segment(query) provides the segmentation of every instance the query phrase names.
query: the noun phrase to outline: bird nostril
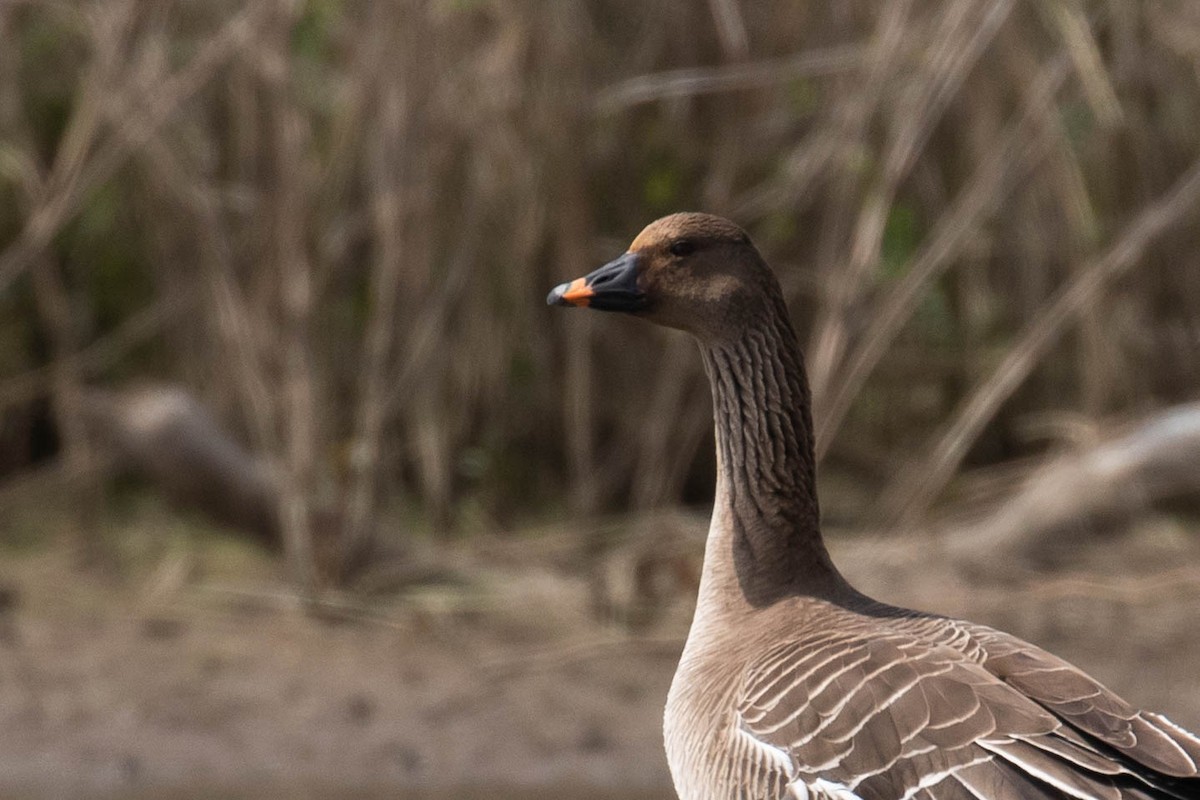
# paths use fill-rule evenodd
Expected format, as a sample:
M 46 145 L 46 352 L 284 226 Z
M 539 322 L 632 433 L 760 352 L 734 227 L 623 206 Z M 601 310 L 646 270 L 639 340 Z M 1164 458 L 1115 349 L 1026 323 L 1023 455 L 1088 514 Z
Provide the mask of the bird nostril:
M 602 303 L 622 302 L 620 303 L 640 302 L 640 291 L 637 284 L 637 263 L 634 255 L 626 254 L 592 272 L 583 279 L 587 289 Z M 596 307 L 594 300 L 592 306 Z

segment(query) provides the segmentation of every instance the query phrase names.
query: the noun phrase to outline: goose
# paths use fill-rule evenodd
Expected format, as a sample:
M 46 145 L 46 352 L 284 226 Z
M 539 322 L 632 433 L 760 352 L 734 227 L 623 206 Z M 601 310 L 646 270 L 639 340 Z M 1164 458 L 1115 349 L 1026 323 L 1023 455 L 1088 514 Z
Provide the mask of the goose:
M 779 285 L 745 232 L 727 219 L 700 213 L 676 213 L 649 224 L 618 259 L 550 291 L 547 303 L 623 313 L 690 333 L 698 343 L 713 399 L 717 455 L 716 491 L 694 617 L 667 699 L 664 717 L 665 750 L 676 793 L 683 800 L 1150 800 L 1200 798 L 1200 739 L 1160 715 L 1136 709 L 1081 670 L 1032 644 L 983 625 L 880 603 L 855 590 L 833 565 L 820 533 L 809 391 L 803 361 Z

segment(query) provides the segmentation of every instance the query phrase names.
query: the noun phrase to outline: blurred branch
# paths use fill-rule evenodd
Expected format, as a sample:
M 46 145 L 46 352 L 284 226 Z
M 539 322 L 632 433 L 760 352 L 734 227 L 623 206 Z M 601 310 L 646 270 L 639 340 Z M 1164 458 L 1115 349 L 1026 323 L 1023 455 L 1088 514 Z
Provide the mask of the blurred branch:
M 73 357 L 83 378 L 99 375 L 119 363 L 131 350 L 161 334 L 163 327 L 177 314 L 193 302 L 193 298 L 178 293 L 165 298 L 161 297 L 147 307 L 128 318 L 114 331 L 77 351 Z M 11 407 L 26 403 L 51 391 L 55 365 L 50 364 L 11 379 L 0 385 L 0 413 Z
M 470 286 L 474 258 L 478 250 L 482 229 L 477 225 L 468 225 L 456 243 L 458 247 L 450 259 L 440 289 L 420 305 L 420 312 L 407 327 L 410 337 L 404 344 L 401 358 L 393 365 L 391 373 L 385 383 L 388 387 L 385 403 L 386 408 L 394 410 L 410 399 L 413 385 L 421 383 L 449 322 L 453 310 Z M 477 210 L 478 193 L 468 191 L 464 199 L 465 205 L 461 218 L 465 220 L 473 219 Z
M 690 468 L 693 452 L 681 445 L 690 431 L 706 431 L 711 413 L 708 405 L 686 401 L 698 394 L 695 367 L 690 357 L 693 343 L 683 337 L 675 337 L 668 345 L 653 393 L 639 424 L 641 429 L 632 475 L 632 505 L 638 509 L 652 509 L 676 496 L 680 470 Z M 693 418 L 698 407 L 701 412 L 699 425 Z
M 852 183 L 859 171 L 853 166 L 868 149 L 863 141 L 867 124 L 873 112 L 884 104 L 905 51 L 904 44 L 911 34 L 905 26 L 913 6 L 913 0 L 897 0 L 882 7 L 855 67 L 840 78 L 846 92 L 834 89 L 825 105 L 824 119 L 791 148 L 780 169 L 773 170 L 764 185 L 753 190 L 733 206 L 737 214 L 760 216 L 790 207 L 811 192 L 819 177 L 832 173 L 835 177 L 828 204 L 837 206 L 837 213 L 831 212 L 835 224 L 841 224 L 843 210 L 854 200 Z M 823 246 L 827 250 L 842 246 L 835 236 L 824 236 Z M 827 263 L 831 259 L 823 249 L 822 256 Z M 817 279 L 823 284 L 825 275 Z
M 748 54 L 749 48 L 748 35 L 740 8 L 736 0 L 709 0 L 709 6 L 726 58 L 734 60 L 744 59 Z
M 1050 349 L 1067 326 L 1114 280 L 1136 265 L 1153 242 L 1188 213 L 1195 213 L 1200 197 L 1200 160 L 1196 160 L 1165 195 L 1141 212 L 1125 229 L 1111 248 L 1085 268 L 1045 306 L 1040 314 L 1028 324 L 1002 362 L 987 379 L 976 386 L 935 440 L 926 457 L 916 467 L 902 471 L 899 478 L 885 492 L 883 504 L 905 529 L 913 525 L 947 484 L 981 430 Z
M 316 304 L 313 263 L 308 251 L 313 167 L 310 120 L 305 116 L 296 96 L 294 65 L 286 57 L 300 11 L 296 2 L 281 0 L 276 6 L 263 57 L 264 64 L 279 63 L 283 70 L 265 69 L 271 97 L 268 107 L 268 130 L 271 201 L 266 210 L 268 216 L 270 264 L 279 292 L 281 327 L 276 344 L 281 376 L 280 428 L 283 440 L 281 452 L 274 454 L 280 461 L 279 513 L 290 576 L 295 586 L 311 603 L 317 599 L 322 577 L 317 559 L 312 521 L 318 483 L 317 451 L 320 421 L 317 416 L 318 381 L 312 343 L 315 332 L 313 321 Z
M 1200 472 L 1195 469 L 1200 460 L 1200 402 L 1171 408 L 1104 442 L 1055 457 L 1023 480 L 1020 489 L 984 518 L 966 525 L 956 524 L 947 544 L 954 552 L 985 552 L 993 554 L 1026 549 L 1038 542 L 1052 541 L 1046 534 L 1063 530 L 1066 526 L 1081 526 L 1091 520 L 1138 512 L 1157 500 L 1200 492 Z
M 1121 105 L 1110 79 L 1098 41 L 1083 8 L 1077 0 L 1061 0 L 1046 5 L 1047 11 L 1051 14 L 1072 59 L 1088 102 L 1097 118 L 1104 125 L 1111 126 L 1121 122 L 1123 115 Z
M 1025 587 L 1022 594 L 1035 599 L 1040 603 L 1069 598 L 1081 598 L 1091 607 L 1098 602 L 1109 602 L 1132 606 L 1161 604 L 1165 599 L 1180 600 L 1192 593 L 1200 592 L 1200 568 L 1187 565 L 1164 570 L 1148 576 L 1115 577 L 1107 573 L 1090 576 L 1086 574 L 1074 574 L 1043 579 L 1030 586 Z
M 831 396 L 817 407 L 815 421 L 818 459 L 826 454 L 854 400 L 906 321 L 910 318 L 930 282 L 951 265 L 985 215 L 1003 202 L 1025 173 L 1033 169 L 1044 154 L 1047 143 L 1045 132 L 1038 130 L 1054 112 L 1057 95 L 1068 74 L 1066 61 L 1060 57 L 1044 67 L 1031 85 L 1020 115 L 996 140 L 990 152 L 955 201 L 939 219 L 922 246 L 902 269 L 903 276 L 872 311 L 870 325 L 831 389 Z
M 627 658 L 634 653 L 673 659 L 677 658 L 685 643 L 684 638 L 679 636 L 654 636 L 640 635 L 583 640 L 535 650 L 523 653 L 517 657 L 503 657 L 482 663 L 480 667 L 492 680 L 507 680 L 534 673 L 555 670 L 581 662 L 591 663 L 607 657 L 618 657 Z
M 121 114 L 123 121 L 112 139 L 99 148 L 90 158 L 83 158 L 90 145 L 83 131 L 91 128 L 92 109 L 86 101 L 77 108 L 42 194 L 15 241 L 0 253 L 0 295 L 25 271 L 80 206 L 90 192 L 110 179 L 140 147 L 153 137 L 181 106 L 214 76 L 219 67 L 251 39 L 266 17 L 271 4 L 251 2 L 203 45 L 187 65 L 168 78 L 137 107 L 126 107 Z M 109 102 L 108 87 L 97 87 L 104 92 L 103 102 Z
M 377 6 L 376 34 L 370 42 L 381 74 L 376 76 L 378 106 L 371 134 L 365 145 L 370 162 L 370 206 L 375 252 L 370 271 L 370 299 L 363 339 L 357 402 L 350 451 L 344 539 L 342 546 L 342 563 L 357 559 L 366 548 L 378 499 L 381 440 L 387 415 L 387 384 L 399 335 L 398 312 L 402 265 L 406 255 L 404 190 L 406 185 L 405 161 L 411 101 L 406 78 L 410 72 L 403 60 L 387 57 L 390 38 L 384 33 L 394 26 L 405 28 L 410 49 L 421 34 L 418 21 L 387 12 L 396 10 Z M 392 76 L 390 67 L 394 68 L 399 77 Z M 406 47 L 398 55 L 411 51 Z
M 60 262 L 44 254 L 33 266 L 32 271 L 35 305 L 51 340 L 50 395 L 54 418 L 60 441 L 61 461 L 75 505 L 75 524 L 79 550 L 88 565 L 98 563 L 103 553 L 97 527 L 103 492 L 98 460 L 84 421 L 82 374 L 75 356 L 78 349 L 79 333 L 75 325 L 74 303 L 68 291 Z
M 848 321 L 864 293 L 870 288 L 881 249 L 886 224 L 901 182 L 909 173 L 950 104 L 1012 11 L 1015 0 L 995 0 L 982 4 L 972 0 L 960 0 L 944 11 L 930 36 L 929 48 L 922 58 L 929 63 L 927 71 L 918 71 L 902 88 L 897 105 L 905 112 L 890 117 L 893 126 L 883 157 L 883 165 L 878 179 L 858 201 L 856 227 L 851 233 L 849 258 L 837 257 L 836 268 L 830 271 L 829 301 L 823 305 L 813 336 L 812 356 L 809 360 L 810 381 L 816 405 L 819 409 L 842 362 L 849 338 Z M 897 9 L 896 28 L 903 28 L 904 14 Z
M 220 345 L 213 347 L 245 412 L 244 418 L 250 428 L 256 450 L 260 452 L 278 452 L 280 434 L 278 429 L 274 387 L 269 382 L 268 342 L 274 333 L 271 319 L 251 308 L 250 301 L 238 281 L 238 263 L 230 240 L 231 234 L 222 213 L 225 202 L 218 189 L 207 177 L 187 168 L 169 144 L 160 140 L 150 140 L 139 153 L 151 177 L 157 178 L 156 185 L 166 196 L 180 203 L 197 218 L 189 225 L 199 246 L 199 277 L 187 290 L 175 289 L 167 294 L 169 303 L 184 293 L 209 316 Z
M 599 91 L 593 106 L 595 114 L 606 115 L 617 113 L 629 107 L 664 99 L 757 88 L 782 83 L 802 77 L 810 77 L 852 70 L 862 61 L 863 48 L 856 44 L 810 51 L 786 58 L 714 68 L 681 69 L 645 75 L 626 80 Z

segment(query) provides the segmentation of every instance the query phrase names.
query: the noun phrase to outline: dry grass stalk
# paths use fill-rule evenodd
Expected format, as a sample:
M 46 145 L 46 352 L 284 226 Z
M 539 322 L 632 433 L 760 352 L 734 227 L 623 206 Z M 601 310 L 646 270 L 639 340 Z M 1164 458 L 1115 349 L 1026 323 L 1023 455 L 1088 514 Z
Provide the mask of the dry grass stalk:
M 191 298 L 177 295 L 156 301 L 149 307 L 129 317 L 116 330 L 76 351 L 73 358 L 74 364 L 83 379 L 103 373 L 120 363 L 137 347 L 161 335 L 168 322 L 191 305 Z M 51 392 L 55 373 L 60 365 L 54 363 L 8 379 L 0 387 L 0 413 L 8 408 L 28 403 Z
M 107 142 L 89 156 L 97 130 L 98 107 L 108 99 L 109 83 L 94 83 L 92 93 L 86 95 L 76 110 L 36 208 L 27 215 L 27 222 L 16 239 L 0 253 L 0 293 L 4 292 L 48 245 L 61 228 L 79 208 L 91 191 L 107 182 L 170 118 L 182 105 L 214 76 L 221 65 L 243 47 L 262 23 L 266 4 L 249 3 L 243 12 L 236 15 L 198 51 L 188 65 L 164 80 L 140 108 L 112 106 L 113 116 L 119 109 L 122 123 Z M 125 4 L 133 12 L 133 3 Z
M 657 507 L 708 486 L 709 403 L 686 345 L 582 316 L 548 315 L 540 304 L 546 287 L 611 258 L 650 217 L 698 205 L 738 217 L 779 270 L 811 349 L 822 449 L 830 466 L 858 465 L 872 490 L 960 399 L 990 384 L 986 366 L 1010 352 L 1013 331 L 1091 263 L 1081 256 L 1128 225 L 1197 155 L 1197 17 L 1188 5 L 1058 3 L 1044 8 L 1004 1 L 799 3 L 784 12 L 733 0 L 709 0 L 708 13 L 680 19 L 669 4 L 575 0 L 553 4 L 191 4 L 96 0 L 92 4 L 0 3 L 3 45 L 40 30 L 70 31 L 65 66 L 47 72 L 28 48 L 1 47 L 0 91 L 0 193 L 33 198 L 26 213 L 0 211 L 0 310 L 34 313 L 22 275 L 41 253 L 58 257 L 71 301 L 89 300 L 104 264 L 75 226 L 118 208 L 99 243 L 122 242 L 120 275 L 150 287 L 94 331 L 85 323 L 75 348 L 80 380 L 106 381 L 145 369 L 188 384 L 266 458 L 291 466 L 299 496 L 348 511 L 352 541 L 365 536 L 386 500 L 417 508 L 416 518 L 500 529 L 573 493 L 576 508 Z M 1097 409 L 1187 397 L 1200 379 L 1188 356 L 1200 351 L 1200 313 L 1182 300 L 1200 293 L 1194 235 L 1179 225 L 1145 251 L 1146 279 L 1063 325 L 1063 346 L 1022 366 L 1024 390 L 1002 409 L 985 408 L 990 459 L 1025 452 L 1003 434 L 1024 414 L 1063 402 Z M 5 407 L 49 389 L 53 367 L 22 350 L 0 389 Z M 12 121 L 35 116 L 55 97 L 68 97 L 60 123 L 39 122 L 23 144 Z M 159 329 L 166 335 L 114 369 L 114 361 Z M 962 458 L 956 444 L 937 483 L 954 478 Z
M 855 44 L 810 51 L 779 59 L 709 68 L 680 69 L 629 78 L 601 90 L 595 99 L 595 113 L 602 115 L 616 114 L 638 105 L 664 100 L 724 92 L 758 89 L 805 77 L 819 77 L 854 70 L 862 61 L 862 49 Z
M 368 547 L 378 503 L 380 448 L 387 417 L 387 377 L 392 373 L 398 334 L 398 294 L 405 248 L 402 222 L 406 211 L 400 187 L 404 185 L 409 103 L 403 60 L 389 56 L 388 28 L 399 24 L 411 32 L 407 44 L 414 46 L 420 22 L 406 19 L 395 9 L 376 8 L 375 35 L 369 45 L 373 53 L 372 63 L 381 65 L 377 76 L 382 103 L 375 128 L 369 141 L 373 195 L 371 202 L 371 220 L 378 248 L 371 271 L 371 305 L 364 329 L 357 406 L 351 441 L 347 480 L 344 553 L 349 562 Z
M 1013 9 L 1013 0 L 997 0 L 982 4 L 974 0 L 962 0 L 949 8 L 931 31 L 925 58 L 929 64 L 928 76 L 919 71 L 903 89 L 899 105 L 905 112 L 894 117 L 895 126 L 884 152 L 880 178 L 861 199 L 856 227 L 850 235 L 849 259 L 830 272 L 832 291 L 826 313 L 819 317 L 814 333 L 810 369 L 815 403 L 820 409 L 847 346 L 849 337 L 847 320 L 869 287 L 872 271 L 878 263 L 886 221 L 901 183 L 909 173 L 932 132 Z M 892 28 L 902 30 L 906 11 L 899 11 Z
M 826 453 L 854 399 L 862 389 L 871 372 L 885 355 L 903 324 L 911 317 L 932 280 L 952 265 L 989 213 L 995 210 L 1016 186 L 1021 177 L 1037 166 L 1048 145 L 1047 119 L 1054 111 L 1054 101 L 1068 73 L 1062 61 L 1054 61 L 1044 67 L 1037 79 L 1030 86 L 1025 104 L 1018 117 L 995 140 L 992 150 L 979 165 L 971 180 L 940 218 L 921 247 L 902 270 L 903 276 L 872 311 L 870 324 L 840 373 L 827 401 L 820 405 L 815 419 L 818 458 Z
M 1130 223 L 1106 252 L 1094 260 L 1054 297 L 1027 326 L 997 368 L 983 381 L 974 387 L 918 466 L 906 471 L 884 495 L 884 506 L 892 511 L 902 527 L 913 525 L 947 484 L 981 430 L 1054 344 L 1065 328 L 1116 279 L 1138 264 L 1148 247 L 1160 236 L 1187 215 L 1195 212 L 1200 199 L 1200 160 L 1182 175 L 1169 192 L 1146 208 Z
M 817 310 L 807 357 L 810 381 L 818 407 L 837 361 L 845 334 L 845 322 L 860 274 L 852 270 L 841 270 L 837 248 L 843 246 L 845 223 L 856 200 L 857 169 L 855 163 L 861 155 L 870 120 L 884 100 L 887 73 L 894 72 L 907 53 L 903 46 L 908 19 L 913 9 L 913 2 L 900 2 L 889 5 L 876 24 L 863 68 L 863 84 L 870 88 L 856 99 L 835 103 L 825 135 L 830 155 L 835 157 L 840 168 L 831 191 L 835 214 L 827 223 L 827 232 L 818 255 L 817 270 L 825 281 L 824 296 Z

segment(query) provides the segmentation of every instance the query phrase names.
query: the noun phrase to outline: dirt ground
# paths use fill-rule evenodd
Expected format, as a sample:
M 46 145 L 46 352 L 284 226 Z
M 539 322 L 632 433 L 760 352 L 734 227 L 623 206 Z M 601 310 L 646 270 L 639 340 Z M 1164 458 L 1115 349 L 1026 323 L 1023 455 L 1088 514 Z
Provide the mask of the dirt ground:
M 144 546 L 118 578 L 78 571 L 67 546 L 0 549 L 0 797 L 9 798 L 460 798 L 612 798 L 654 800 L 672 797 L 659 737 L 662 705 L 690 614 L 689 566 L 698 558 L 705 520 L 685 515 L 635 524 L 609 523 L 599 549 L 595 532 L 542 531 L 520 536 L 488 536 L 411 555 L 422 575 L 395 580 L 389 593 L 337 599 L 323 621 L 302 614 L 272 560 L 227 540 L 194 536 L 153 514 L 136 520 Z M 1167 711 L 1178 723 L 1200 730 L 1200 530 L 1160 517 L 1138 525 L 1131 534 L 1079 546 L 1068 566 L 1051 574 L 1004 565 L 952 565 L 937 542 L 895 544 L 861 537 L 834 538 L 834 557 L 861 588 L 882 599 L 986 622 L 1038 642 L 1084 667 L 1135 703 Z M 629 580 L 662 530 L 672 541 L 652 614 L 635 606 Z M 585 552 L 605 565 L 600 571 L 583 568 Z

